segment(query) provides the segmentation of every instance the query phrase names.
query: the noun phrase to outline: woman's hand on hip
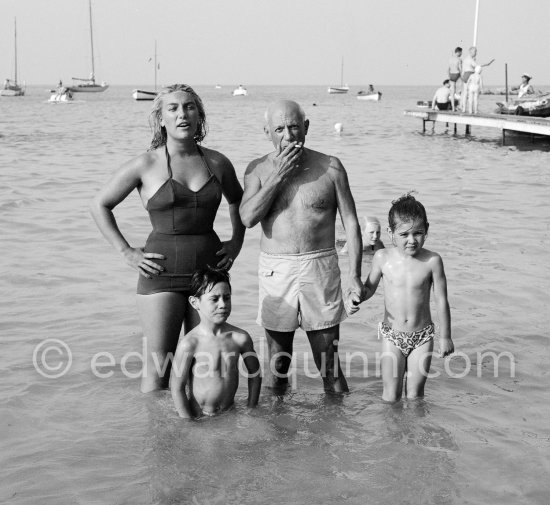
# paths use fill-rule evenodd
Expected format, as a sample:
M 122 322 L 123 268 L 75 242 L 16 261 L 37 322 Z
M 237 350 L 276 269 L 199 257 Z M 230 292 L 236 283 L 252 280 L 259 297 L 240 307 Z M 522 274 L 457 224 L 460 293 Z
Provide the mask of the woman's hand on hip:
M 232 266 L 234 261 L 238 255 L 240 251 L 242 244 L 241 242 L 232 240 L 222 242 L 222 246 L 220 250 L 216 253 L 217 256 L 221 256 L 220 260 L 217 265 L 217 268 L 221 268 L 229 270 Z
M 155 253 L 145 253 L 143 248 L 129 248 L 124 252 L 124 256 L 126 263 L 139 272 L 143 277 L 150 278 L 160 274 L 165 268 L 151 260 L 154 259 L 165 259 L 165 256 Z

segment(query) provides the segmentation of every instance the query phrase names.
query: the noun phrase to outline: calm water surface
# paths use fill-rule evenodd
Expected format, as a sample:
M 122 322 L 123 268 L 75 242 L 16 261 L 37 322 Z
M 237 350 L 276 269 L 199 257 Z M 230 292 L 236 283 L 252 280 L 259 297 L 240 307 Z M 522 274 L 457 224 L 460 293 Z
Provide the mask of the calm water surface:
M 146 149 L 151 138 L 146 118 L 151 104 L 133 102 L 128 87 L 114 87 L 99 96 L 82 96 L 82 102 L 64 105 L 45 103 L 47 95 L 42 87 L 31 88 L 25 98 L 0 100 L 0 221 L 3 232 L 2 291 L 2 361 L 0 387 L 0 502 L 12 504 L 147 504 L 151 503 L 246 504 L 547 504 L 549 491 L 550 413 L 548 333 L 543 318 L 549 304 L 549 143 L 514 137 L 502 148 L 499 132 L 474 128 L 472 137 L 454 136 L 441 125 L 424 135 L 418 120 L 403 117 L 403 110 L 432 95 L 431 88 L 387 87 L 380 103 L 364 103 L 350 96 L 329 96 L 324 87 L 250 87 L 247 98 L 231 98 L 230 88 L 197 87 L 206 105 L 211 130 L 204 144 L 230 157 L 241 180 L 248 161 L 271 150 L 262 130 L 262 114 L 269 100 L 284 97 L 298 99 L 311 119 L 308 146 L 338 156 L 346 166 L 359 215 L 376 215 L 384 223 L 391 200 L 412 189 L 426 206 L 431 227 L 427 246 L 441 253 L 447 270 L 456 356 L 446 361 L 435 358 L 424 401 L 383 405 L 376 362 L 376 326 L 384 311 L 381 292 L 342 325 L 340 351 L 351 392 L 341 398 L 324 395 L 319 378 L 311 377 L 312 363 L 304 333 L 296 333 L 297 364 L 291 393 L 277 398 L 264 390 L 256 413 L 245 413 L 246 388 L 240 387 L 235 411 L 216 418 L 184 423 L 176 415 L 168 393 L 146 396 L 139 394 L 141 335 L 135 305 L 136 275 L 98 233 L 87 210 L 90 199 L 117 166 Z M 248 231 L 243 250 L 232 271 L 234 299 L 233 322 L 249 330 L 261 355 L 266 356 L 261 329 L 255 323 L 259 229 Z M 115 210 L 120 227 L 133 245 L 143 245 L 151 224 L 135 193 Z M 42 376 L 32 362 L 45 351 L 50 376 L 64 369 L 63 343 L 71 350 L 72 362 L 66 373 L 55 379 Z M 224 205 L 215 226 L 222 239 L 228 238 L 229 220 Z M 482 97 L 481 110 L 491 112 L 495 97 Z M 91 360 L 100 355 L 100 376 L 93 372 Z M 341 137 L 334 133 L 335 122 L 344 123 Z M 369 259 L 364 260 L 363 278 L 368 273 Z M 341 268 L 347 270 L 347 257 L 341 256 Z

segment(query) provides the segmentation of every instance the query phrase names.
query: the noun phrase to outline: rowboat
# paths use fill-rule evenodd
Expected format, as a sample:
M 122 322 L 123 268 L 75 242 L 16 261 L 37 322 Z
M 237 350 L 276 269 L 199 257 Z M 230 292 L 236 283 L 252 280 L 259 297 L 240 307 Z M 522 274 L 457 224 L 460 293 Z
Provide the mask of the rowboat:
M 536 97 L 532 97 L 519 99 L 516 99 L 510 102 L 497 102 L 497 108 L 495 112 L 498 114 L 503 114 L 540 117 L 550 117 L 550 93 Z
M 368 93 L 362 92 L 360 91 L 357 96 L 357 99 L 360 100 L 374 101 L 378 101 L 381 99 L 382 93 L 380 92 Z

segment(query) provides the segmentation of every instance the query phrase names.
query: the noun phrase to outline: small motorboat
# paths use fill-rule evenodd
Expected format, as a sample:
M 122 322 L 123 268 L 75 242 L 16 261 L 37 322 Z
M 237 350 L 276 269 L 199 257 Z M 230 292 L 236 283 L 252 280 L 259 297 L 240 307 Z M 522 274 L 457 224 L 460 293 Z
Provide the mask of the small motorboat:
M 497 108 L 494 113 L 503 114 L 523 116 L 550 117 L 550 93 L 539 96 L 519 99 L 508 102 L 497 102 Z
M 246 88 L 241 85 L 239 85 L 238 88 L 234 89 L 232 95 L 235 96 L 247 96 L 248 93 Z
M 382 98 L 382 93 L 380 92 L 374 91 L 376 92 L 371 92 L 359 91 L 357 95 L 357 99 L 360 100 L 374 101 L 378 101 Z
M 67 87 L 61 86 L 54 90 L 53 90 L 48 102 L 59 103 L 73 102 L 73 97 L 71 92 Z

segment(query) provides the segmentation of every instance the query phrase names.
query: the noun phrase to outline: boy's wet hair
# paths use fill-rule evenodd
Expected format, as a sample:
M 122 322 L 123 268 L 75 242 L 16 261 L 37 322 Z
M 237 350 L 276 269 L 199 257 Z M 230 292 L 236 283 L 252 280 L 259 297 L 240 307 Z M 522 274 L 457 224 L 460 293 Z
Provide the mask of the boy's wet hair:
M 228 271 L 224 269 L 210 267 L 209 265 L 196 271 L 193 275 L 191 283 L 190 294 L 192 296 L 198 298 L 213 288 L 216 284 L 224 282 L 228 284 L 231 292 L 230 276 Z
M 418 220 L 422 222 L 426 231 L 427 231 L 429 224 L 427 220 L 427 215 L 424 207 L 410 192 L 393 201 L 388 216 L 388 220 L 389 226 L 392 232 L 395 231 L 398 219 L 405 222 Z

